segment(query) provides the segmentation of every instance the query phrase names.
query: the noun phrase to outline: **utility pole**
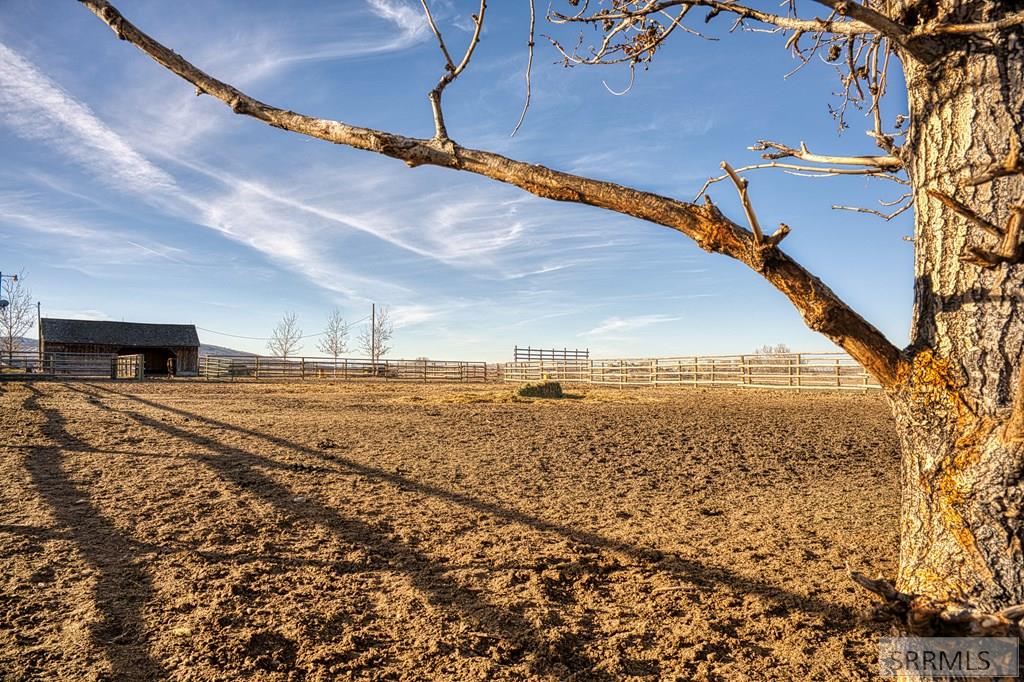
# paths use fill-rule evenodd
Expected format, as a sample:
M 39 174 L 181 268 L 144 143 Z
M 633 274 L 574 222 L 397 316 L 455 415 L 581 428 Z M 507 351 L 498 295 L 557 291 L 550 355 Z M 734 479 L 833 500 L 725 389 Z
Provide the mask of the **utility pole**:
M 42 355 L 43 343 L 41 321 L 41 302 L 37 301 L 37 361 L 39 364 L 40 371 L 42 371 Z

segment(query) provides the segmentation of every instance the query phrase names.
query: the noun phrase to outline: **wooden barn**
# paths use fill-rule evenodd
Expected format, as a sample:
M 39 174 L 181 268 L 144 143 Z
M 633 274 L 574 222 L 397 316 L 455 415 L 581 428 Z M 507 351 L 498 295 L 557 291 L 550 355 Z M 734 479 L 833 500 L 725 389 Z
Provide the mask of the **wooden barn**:
M 42 318 L 40 326 L 41 346 L 43 354 L 67 352 L 74 353 L 107 353 L 121 355 L 142 354 L 145 359 L 145 375 L 163 375 L 195 376 L 198 372 L 199 340 L 195 325 L 134 323 L 124 322 Z

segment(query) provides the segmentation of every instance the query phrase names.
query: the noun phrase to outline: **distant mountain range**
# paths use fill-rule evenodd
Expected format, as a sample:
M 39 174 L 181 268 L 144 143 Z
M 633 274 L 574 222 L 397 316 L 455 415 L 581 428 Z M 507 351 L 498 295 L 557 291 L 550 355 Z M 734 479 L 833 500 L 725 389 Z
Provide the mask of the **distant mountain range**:
M 38 346 L 36 339 L 27 337 L 18 337 L 15 342 L 20 346 L 15 350 L 28 351 L 36 351 Z
M 255 354 L 250 352 L 242 351 L 222 346 L 210 344 L 200 344 L 200 355 L 205 355 L 218 357 L 229 356 L 254 356 Z M 37 339 L 29 337 L 19 337 L 18 341 L 23 351 L 36 351 L 38 347 Z
M 258 354 L 238 350 L 227 347 L 210 344 L 200 344 L 200 354 L 214 357 L 229 356 L 254 356 Z

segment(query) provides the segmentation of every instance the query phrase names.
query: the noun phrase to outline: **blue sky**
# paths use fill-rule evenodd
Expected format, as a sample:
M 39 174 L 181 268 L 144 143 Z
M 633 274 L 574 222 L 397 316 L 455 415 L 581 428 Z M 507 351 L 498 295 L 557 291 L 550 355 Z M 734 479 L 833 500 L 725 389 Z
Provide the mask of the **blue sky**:
M 396 324 L 393 356 L 503 360 L 515 345 L 588 347 L 598 357 L 748 352 L 768 342 L 808 351 L 833 349 L 830 341 L 806 329 L 788 302 L 759 277 L 724 256 L 708 255 L 674 231 L 595 209 L 541 200 L 483 178 L 435 168 L 410 169 L 400 162 L 300 137 L 233 114 L 121 41 L 75 1 L 3 2 L 0 30 L 0 271 L 23 271 L 46 316 L 184 323 L 245 336 L 267 336 L 285 310 L 295 310 L 306 334 L 319 331 L 335 305 L 352 321 L 368 314 L 371 301 L 390 307 Z M 815 64 L 784 80 L 795 64 L 776 35 L 725 32 L 732 20 L 720 17 L 710 28 L 718 43 L 678 34 L 624 97 L 608 93 L 628 83 L 628 72 L 616 67 L 561 68 L 551 47 L 538 38 L 531 109 L 517 137 L 509 137 L 522 105 L 528 6 L 525 2 L 493 2 L 482 42 L 468 71 L 444 93 L 448 133 L 461 144 L 689 200 L 724 158 L 736 166 L 758 159 L 747 147 L 761 137 L 835 153 L 875 153 L 856 113 L 841 138 L 826 110 L 838 83 L 830 65 Z M 118 5 L 128 18 L 205 70 L 269 104 L 424 138 L 433 134 L 426 94 L 441 72 L 439 53 L 414 0 L 343 0 L 322 3 L 240 2 L 171 3 L 121 0 Z M 802 178 L 762 169 L 750 173 L 751 193 L 763 225 L 787 222 L 794 230 L 783 246 L 898 344 L 906 344 L 912 296 L 912 245 L 901 239 L 911 231 L 909 213 L 892 222 L 830 209 L 832 203 L 870 206 L 902 194 L 898 185 L 864 178 Z M 453 50 L 462 50 L 473 2 L 435 0 L 436 14 Z M 710 192 L 718 204 L 738 221 L 742 216 L 731 185 L 719 184 Z M 260 352 L 265 344 L 200 331 L 202 341 Z M 896 83 L 886 115 L 906 112 Z M 316 355 L 315 339 L 308 339 L 302 352 Z M 559 31 L 542 22 L 538 33 Z

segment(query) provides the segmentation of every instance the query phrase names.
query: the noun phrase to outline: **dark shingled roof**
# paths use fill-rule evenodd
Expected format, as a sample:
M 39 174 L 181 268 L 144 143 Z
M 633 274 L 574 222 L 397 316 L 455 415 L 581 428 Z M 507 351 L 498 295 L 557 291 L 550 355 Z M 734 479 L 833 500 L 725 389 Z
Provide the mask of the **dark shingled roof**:
M 200 346 L 195 325 L 134 323 L 124 322 L 41 318 L 42 338 L 45 342 L 129 346 L 165 347 Z

